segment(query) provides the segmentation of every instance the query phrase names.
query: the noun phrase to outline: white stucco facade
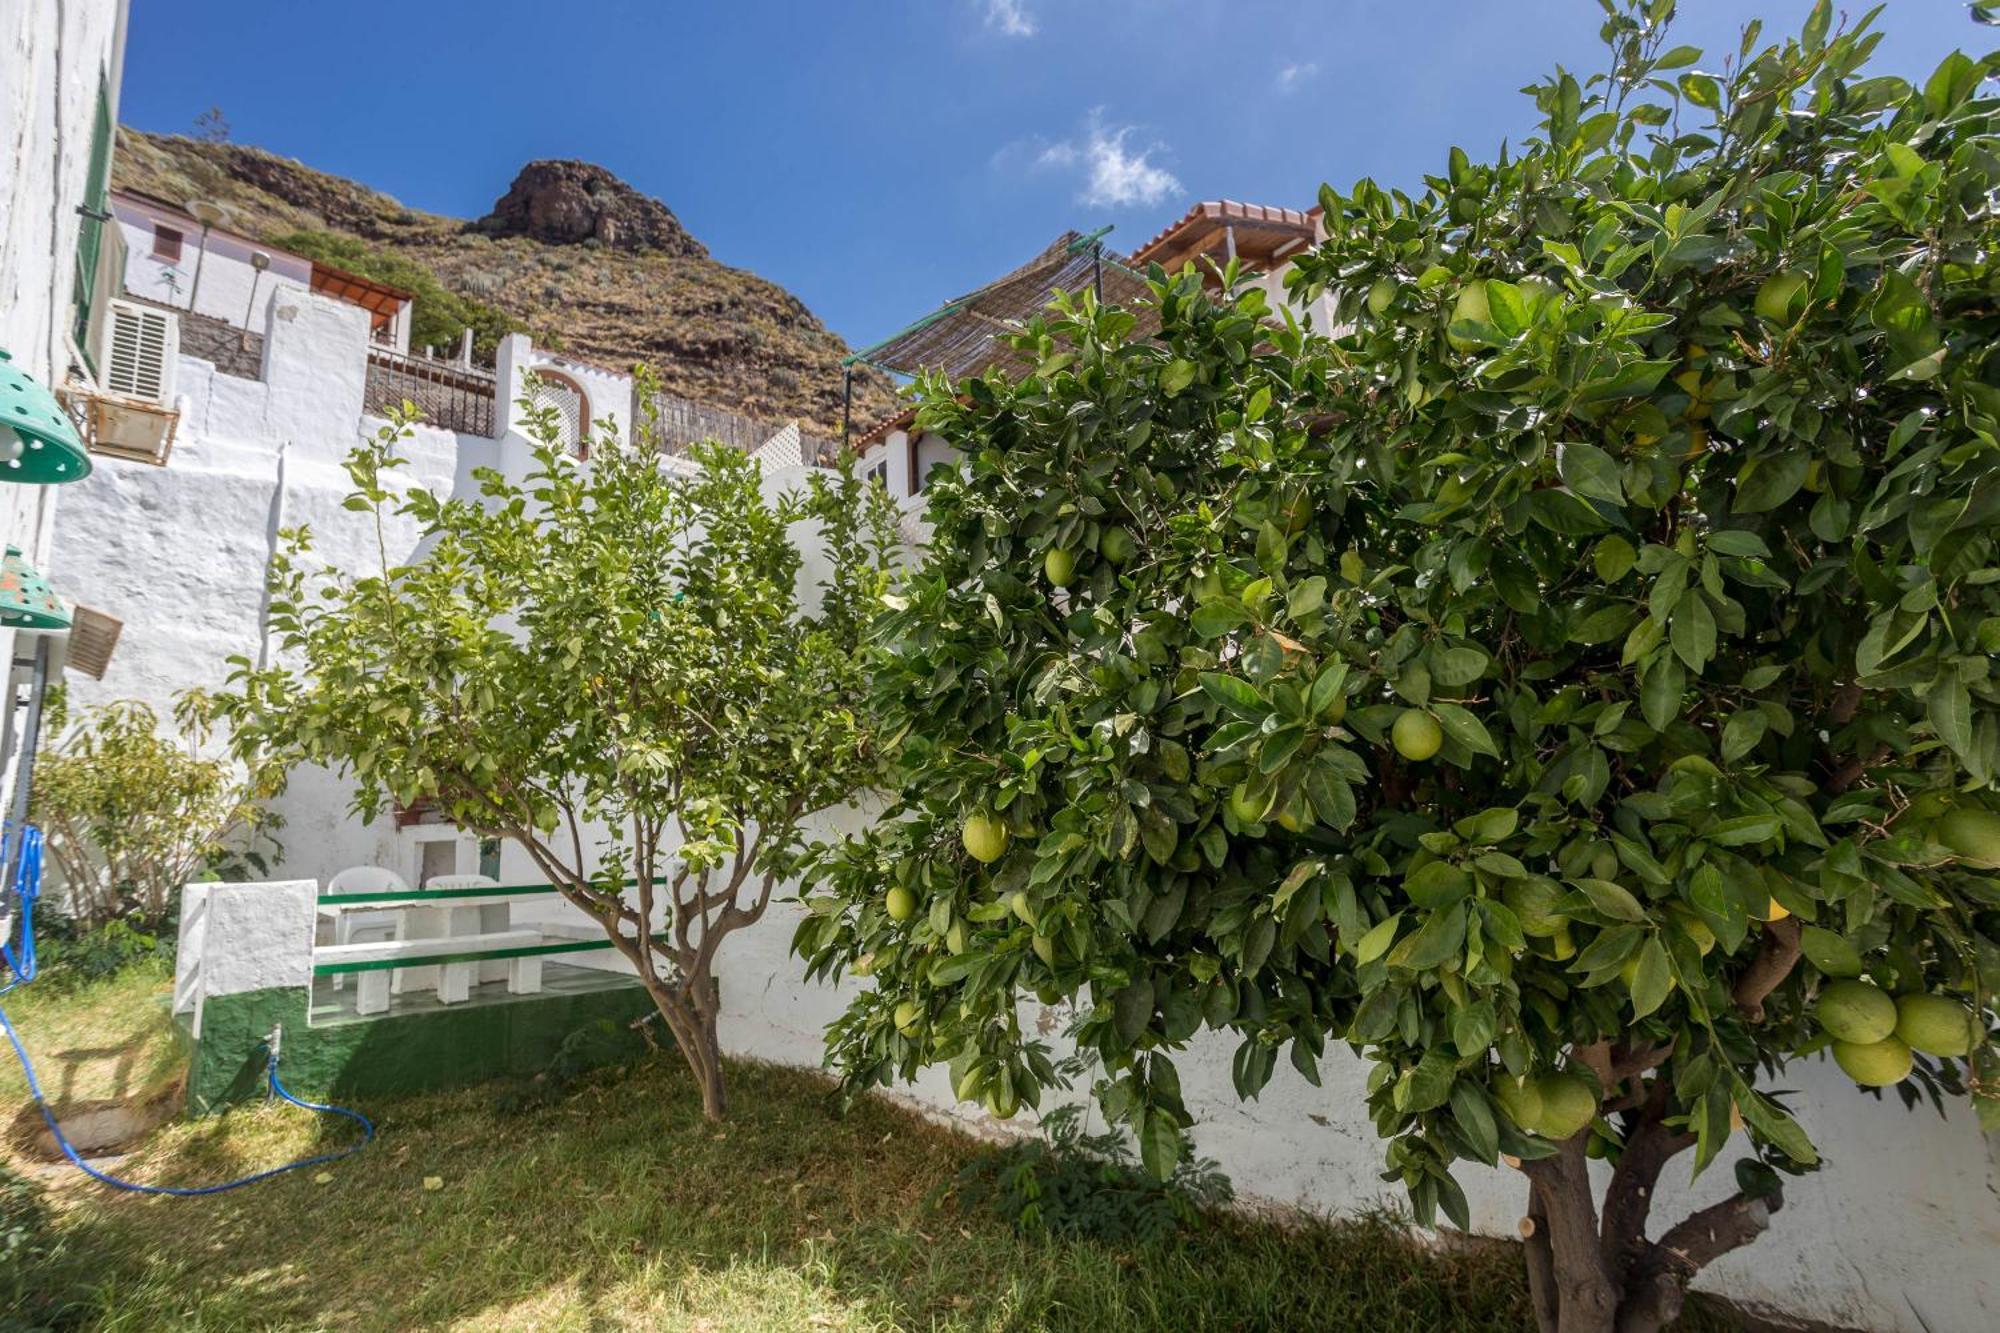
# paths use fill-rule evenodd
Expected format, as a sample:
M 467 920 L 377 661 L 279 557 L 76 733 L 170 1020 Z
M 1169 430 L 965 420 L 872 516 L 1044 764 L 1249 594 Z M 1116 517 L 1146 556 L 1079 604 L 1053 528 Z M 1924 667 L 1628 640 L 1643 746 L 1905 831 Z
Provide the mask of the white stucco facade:
M 76 306 L 94 274 L 80 274 L 79 239 L 86 222 L 80 211 L 92 197 L 93 148 L 101 144 L 115 120 L 127 15 L 123 0 L 0 0 L 0 176 L 8 196 L 0 212 L 0 344 L 15 366 L 52 391 L 64 381 L 71 365 Z M 0 483 L 0 545 L 19 546 L 33 564 L 47 570 L 53 522 L 61 487 Z M 24 645 L 12 629 L 0 629 L 0 676 L 5 676 Z M 0 756 L 0 809 L 10 809 L 16 774 L 13 755 Z

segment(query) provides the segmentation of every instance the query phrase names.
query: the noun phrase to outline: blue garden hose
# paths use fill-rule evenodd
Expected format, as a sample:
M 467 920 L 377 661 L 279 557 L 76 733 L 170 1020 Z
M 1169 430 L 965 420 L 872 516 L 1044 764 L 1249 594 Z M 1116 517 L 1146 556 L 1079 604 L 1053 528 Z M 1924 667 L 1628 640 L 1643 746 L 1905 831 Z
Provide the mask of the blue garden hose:
M 31 1093 L 52 1136 L 70 1162 L 96 1180 L 119 1189 L 142 1194 L 188 1197 L 223 1193 L 304 1168 L 336 1161 L 359 1152 L 375 1137 L 373 1122 L 356 1110 L 308 1101 L 293 1095 L 279 1080 L 276 1035 L 266 1043 L 268 1092 L 288 1103 L 313 1112 L 345 1116 L 361 1126 L 363 1138 L 345 1149 L 302 1159 L 231 1181 L 200 1187 L 167 1187 L 125 1181 L 98 1170 L 83 1159 L 64 1134 L 40 1086 L 32 1061 L 4 1009 L 0 1006 L 0 1024 L 21 1065 Z M 39 829 L 21 825 L 20 861 L 14 887 L 21 924 L 19 953 L 5 940 L 0 938 L 0 960 L 4 960 L 14 979 L 0 987 L 0 997 L 34 979 L 38 971 L 33 930 L 33 906 L 40 893 L 43 835 Z M 5 835 L 0 833 L 0 866 L 5 866 Z

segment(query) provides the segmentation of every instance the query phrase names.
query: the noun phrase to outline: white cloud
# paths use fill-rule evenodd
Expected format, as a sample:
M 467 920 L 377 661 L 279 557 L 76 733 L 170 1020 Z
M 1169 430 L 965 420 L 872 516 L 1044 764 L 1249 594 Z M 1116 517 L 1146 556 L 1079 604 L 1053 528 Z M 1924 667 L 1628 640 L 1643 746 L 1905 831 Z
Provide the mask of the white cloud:
M 1284 65 L 1278 72 L 1276 83 L 1280 91 L 1288 93 L 1317 77 L 1320 69 L 1316 62 L 1302 62 Z
M 1081 138 L 1065 140 L 1045 146 L 1035 160 L 1038 167 L 1060 170 L 1082 170 L 1086 175 L 1078 197 L 1084 204 L 1106 208 L 1153 204 L 1183 192 L 1183 185 L 1172 173 L 1152 160 L 1155 153 L 1165 151 L 1157 142 L 1134 149 L 1131 145 L 1137 126 L 1106 126 L 1101 108 L 1091 111 Z
M 986 0 L 985 26 L 1007 36 L 1024 38 L 1034 36 L 1038 30 L 1037 21 L 1027 9 L 1022 0 Z

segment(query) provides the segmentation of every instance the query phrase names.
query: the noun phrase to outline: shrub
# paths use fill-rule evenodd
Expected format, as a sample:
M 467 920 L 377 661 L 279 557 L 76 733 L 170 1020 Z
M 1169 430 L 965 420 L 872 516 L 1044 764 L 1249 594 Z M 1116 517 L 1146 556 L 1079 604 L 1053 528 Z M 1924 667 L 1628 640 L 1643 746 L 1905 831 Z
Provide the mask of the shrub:
M 46 832 L 49 857 L 61 880 L 60 910 L 84 933 L 119 918 L 131 918 L 143 934 L 163 924 L 180 887 L 224 864 L 246 864 L 259 855 L 254 840 L 278 827 L 278 820 L 261 802 L 275 790 L 269 767 L 242 767 L 226 757 L 202 755 L 214 721 L 209 698 L 192 690 L 176 700 L 177 737 L 161 735 L 158 715 L 144 702 L 129 700 L 103 704 L 65 731 L 66 712 L 58 706 L 48 720 L 48 734 L 58 738 L 38 756 L 33 776 L 30 817 Z

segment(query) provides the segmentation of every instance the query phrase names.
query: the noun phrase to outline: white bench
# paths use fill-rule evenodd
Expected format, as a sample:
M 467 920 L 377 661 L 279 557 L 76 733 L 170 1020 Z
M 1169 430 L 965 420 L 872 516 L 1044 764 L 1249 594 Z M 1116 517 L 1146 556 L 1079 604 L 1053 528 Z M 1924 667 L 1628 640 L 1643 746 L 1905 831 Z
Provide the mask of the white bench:
M 427 957 L 443 953 L 469 953 L 534 946 L 543 942 L 542 933 L 535 930 L 508 931 L 438 937 L 367 941 L 317 947 L 314 954 L 315 964 L 381 962 Z M 354 974 L 357 978 L 356 1012 L 363 1015 L 385 1013 L 390 1005 L 391 975 L 406 969 L 376 968 Z M 478 958 L 438 966 L 437 996 L 440 1003 L 453 1004 L 466 1001 L 480 965 Z M 542 991 L 540 955 L 501 960 L 508 966 L 507 985 L 511 994 L 534 994 Z

